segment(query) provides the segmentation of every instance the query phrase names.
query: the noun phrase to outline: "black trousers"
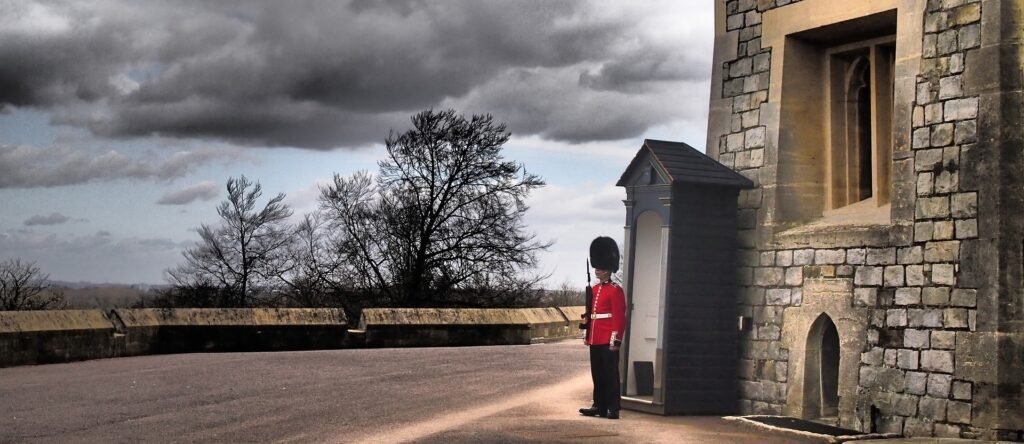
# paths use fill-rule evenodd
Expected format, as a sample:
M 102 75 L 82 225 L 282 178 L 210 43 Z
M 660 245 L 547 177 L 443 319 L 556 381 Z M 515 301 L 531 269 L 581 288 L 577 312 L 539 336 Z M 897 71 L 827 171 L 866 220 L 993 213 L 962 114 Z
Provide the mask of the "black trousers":
M 593 393 L 593 406 L 599 410 L 609 410 L 616 411 L 620 410 L 619 350 L 610 350 L 608 345 L 595 345 L 590 347 L 590 356 L 591 370 L 594 388 Z

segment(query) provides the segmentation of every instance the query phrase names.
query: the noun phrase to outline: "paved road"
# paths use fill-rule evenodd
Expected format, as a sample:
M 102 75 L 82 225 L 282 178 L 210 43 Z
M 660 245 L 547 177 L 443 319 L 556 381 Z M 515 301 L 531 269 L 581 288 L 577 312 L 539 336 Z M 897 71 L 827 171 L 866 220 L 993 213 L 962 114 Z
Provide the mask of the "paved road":
M 804 443 L 820 441 L 771 434 L 712 417 L 667 418 L 624 411 L 622 421 L 580 417 L 575 410 L 590 400 L 590 385 L 586 350 L 577 340 L 527 346 L 357 350 L 229 354 L 194 354 L 138 357 L 41 366 L 0 369 L 0 442 L 347 442 L 482 443 L 508 442 L 667 443 Z
M 526 346 L 447 348 L 346 350 L 300 352 L 163 355 L 0 369 L 0 442 L 131 442 L 256 441 L 343 442 L 370 439 L 406 425 L 424 424 L 445 413 L 490 404 L 577 376 L 587 370 L 586 349 L 576 341 Z M 417 434 L 406 433 L 405 438 L 415 439 Z

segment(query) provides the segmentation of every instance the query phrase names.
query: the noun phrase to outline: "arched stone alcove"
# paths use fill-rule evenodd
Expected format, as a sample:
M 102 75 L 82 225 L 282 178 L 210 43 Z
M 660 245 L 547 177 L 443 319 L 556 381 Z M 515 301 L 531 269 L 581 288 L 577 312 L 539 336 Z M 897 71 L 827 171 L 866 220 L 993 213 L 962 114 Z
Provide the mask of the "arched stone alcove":
M 823 312 L 813 323 L 807 335 L 804 364 L 804 411 L 808 418 L 814 419 L 833 418 L 838 416 L 840 347 L 838 330 L 831 318 Z
M 859 379 L 860 354 L 865 351 L 869 321 L 869 309 L 853 305 L 853 279 L 829 278 L 817 278 L 804 280 L 802 306 L 785 308 L 782 342 L 789 351 L 787 386 L 787 400 L 784 413 L 789 416 L 813 420 L 823 420 L 847 428 L 859 430 L 863 427 L 857 415 L 856 395 Z

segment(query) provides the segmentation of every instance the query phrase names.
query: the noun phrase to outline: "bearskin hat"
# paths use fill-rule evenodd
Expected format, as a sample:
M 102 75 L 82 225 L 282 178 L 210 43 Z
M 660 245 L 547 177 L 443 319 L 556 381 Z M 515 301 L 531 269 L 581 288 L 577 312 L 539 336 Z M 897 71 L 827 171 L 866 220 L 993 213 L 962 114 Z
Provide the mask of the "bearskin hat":
M 619 270 L 620 253 L 616 242 L 610 237 L 601 236 L 594 239 L 590 246 L 590 261 L 593 268 L 604 270 L 609 270 L 614 273 Z

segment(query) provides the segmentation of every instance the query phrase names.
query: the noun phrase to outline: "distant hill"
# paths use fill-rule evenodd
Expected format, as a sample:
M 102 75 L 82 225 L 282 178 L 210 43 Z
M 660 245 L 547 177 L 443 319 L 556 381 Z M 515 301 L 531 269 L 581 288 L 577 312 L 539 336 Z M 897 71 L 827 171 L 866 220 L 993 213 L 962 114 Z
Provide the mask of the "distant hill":
M 135 284 L 113 284 L 105 283 L 101 284 L 82 282 L 51 281 L 53 288 L 62 291 L 68 304 L 67 309 L 100 309 L 123 308 L 139 305 L 140 302 L 147 302 L 156 296 L 156 290 L 169 287 L 165 285 Z

